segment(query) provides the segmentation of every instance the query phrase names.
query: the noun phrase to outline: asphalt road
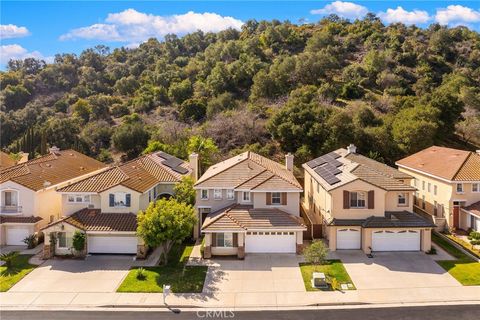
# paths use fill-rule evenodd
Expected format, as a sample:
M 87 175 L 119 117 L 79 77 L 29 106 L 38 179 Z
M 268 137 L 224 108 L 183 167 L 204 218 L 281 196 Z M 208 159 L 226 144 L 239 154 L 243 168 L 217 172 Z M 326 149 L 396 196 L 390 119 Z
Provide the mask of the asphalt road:
M 427 306 L 405 307 L 379 308 L 333 309 L 311 310 L 273 311 L 231 311 L 215 312 L 201 311 L 197 312 L 187 311 L 181 311 L 180 313 L 147 311 L 122 311 L 117 309 L 110 311 L 0 311 L 1 320 L 58 320 L 62 319 L 75 320 L 91 320 L 95 319 L 108 320 L 112 319 L 119 320 L 153 320 L 172 319 L 176 320 L 191 319 L 257 319 L 294 320 L 298 319 L 305 320 L 313 319 L 332 320 L 368 320 L 372 319 L 405 320 L 415 319 L 424 320 L 480 320 L 480 305 L 445 305 L 443 306 Z

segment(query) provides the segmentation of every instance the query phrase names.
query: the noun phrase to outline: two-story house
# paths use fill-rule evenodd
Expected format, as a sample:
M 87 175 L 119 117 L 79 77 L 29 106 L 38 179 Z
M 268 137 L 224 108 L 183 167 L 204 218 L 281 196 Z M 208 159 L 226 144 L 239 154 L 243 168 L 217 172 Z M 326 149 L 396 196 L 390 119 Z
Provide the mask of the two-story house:
M 328 240 L 330 250 L 345 249 L 362 249 L 366 254 L 375 251 L 427 251 L 431 249 L 431 230 L 434 226 L 432 222 L 427 220 L 412 211 L 414 187 L 409 184 L 411 176 L 374 160 L 356 153 L 356 148 L 353 144 L 346 149 L 339 149 L 303 164 L 305 175 L 305 183 L 304 208 L 309 216 L 316 216 L 316 220 L 322 222 L 322 234 Z
M 23 241 L 26 237 L 35 233 L 43 226 L 61 217 L 61 195 L 55 191 L 70 181 L 75 181 L 106 169 L 106 165 L 94 159 L 73 150 L 60 150 L 54 147 L 50 149 L 50 153 L 41 157 L 0 170 L 0 245 L 24 245 Z
M 303 241 L 303 232 L 306 228 L 299 213 L 300 195 L 303 189 L 293 174 L 293 155 L 287 154 L 285 166 L 252 152 L 248 151 L 212 166 L 200 177 L 194 187 L 197 191 L 196 202 L 199 222 L 194 231 L 195 238 L 204 233 L 205 239 L 205 246 L 204 257 L 209 258 L 213 255 L 236 255 L 240 258 L 244 257 L 245 253 L 293 253 L 298 252 L 302 249 Z
M 192 176 L 195 180 L 198 164 L 198 155 L 192 153 L 189 163 L 163 152 L 156 152 L 151 154 L 145 155 L 120 165 L 111 167 L 104 171 L 58 189 L 56 193 L 60 194 L 63 218 L 43 228 L 45 234 L 44 257 L 48 258 L 54 255 L 62 255 L 71 254 L 71 243 L 73 235 L 76 230 L 86 233 L 87 238 L 86 245 L 87 253 L 104 253 L 135 254 L 139 257 L 145 257 L 146 249 L 141 239 L 136 236 L 138 211 L 146 209 L 151 202 L 157 199 L 174 195 L 174 186 L 185 176 Z M 49 236 L 52 232 L 57 238 L 54 249 Z
M 414 205 L 416 209 L 433 216 L 437 225 L 442 229 L 450 228 L 467 230 L 472 229 L 480 231 L 480 151 L 474 152 L 436 146 L 432 146 L 396 162 L 400 170 L 414 177 L 411 183 L 417 188 Z

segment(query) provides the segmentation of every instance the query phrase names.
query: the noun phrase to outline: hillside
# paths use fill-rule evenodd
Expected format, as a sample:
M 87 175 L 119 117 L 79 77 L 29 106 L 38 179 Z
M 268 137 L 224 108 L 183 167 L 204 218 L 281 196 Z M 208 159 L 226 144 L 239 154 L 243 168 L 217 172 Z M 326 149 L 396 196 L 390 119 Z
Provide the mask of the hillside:
M 10 61 L 7 72 L 0 72 L 1 90 L 0 132 L 2 149 L 13 152 L 45 153 L 48 146 L 55 145 L 63 149 L 72 147 L 106 162 L 133 157 L 146 150 L 164 150 L 183 158 L 194 150 L 202 153 L 205 165 L 236 152 L 249 149 L 277 159 L 284 152 L 294 152 L 298 163 L 353 142 L 358 146 L 360 152 L 388 163 L 435 143 L 473 149 L 480 141 L 480 34 L 464 27 L 446 28 L 435 24 L 426 29 L 396 24 L 385 26 L 372 14 L 363 19 L 352 22 L 332 16 L 313 24 L 298 25 L 276 21 L 248 21 L 241 30 L 227 30 L 215 34 L 198 32 L 181 37 L 170 35 L 161 42 L 153 38 L 134 49 L 123 48 L 112 50 L 102 45 L 84 51 L 78 56 L 71 54 L 58 54 L 52 64 L 33 59 Z

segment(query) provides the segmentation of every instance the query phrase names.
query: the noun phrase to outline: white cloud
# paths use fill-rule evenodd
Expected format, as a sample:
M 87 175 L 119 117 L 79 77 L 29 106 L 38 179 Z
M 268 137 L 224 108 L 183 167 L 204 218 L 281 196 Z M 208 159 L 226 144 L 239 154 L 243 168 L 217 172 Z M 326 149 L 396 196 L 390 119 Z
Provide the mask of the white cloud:
M 2 45 L 0 48 L 0 65 L 4 65 L 11 59 L 17 60 L 20 59 L 31 58 L 42 59 L 49 63 L 53 61 L 53 57 L 47 57 L 43 56 L 40 52 L 36 51 L 29 51 L 21 46 L 17 44 L 13 44 L 9 45 Z
M 26 27 L 21 27 L 11 24 L 7 24 L 9 25 L 0 25 L 0 39 L 6 39 L 24 37 L 29 35 L 30 33 Z
M 101 23 L 72 30 L 59 38 L 62 40 L 75 39 L 79 38 L 86 39 L 95 39 L 107 41 L 116 41 L 133 43 L 137 43 L 146 40 L 151 37 L 162 37 L 170 33 L 181 35 L 199 30 L 206 32 L 217 32 L 229 28 L 240 29 L 243 24 L 243 21 L 230 17 L 221 16 L 215 13 L 196 13 L 191 11 L 184 14 L 168 16 L 160 16 L 139 12 L 134 9 L 128 9 L 121 12 L 108 14 L 105 23 Z
M 457 25 L 462 24 L 475 23 L 480 22 L 480 11 L 459 5 L 450 5 L 446 8 L 437 9 L 435 17 L 435 20 L 439 23 L 443 25 L 452 25 L 450 24 Z
M 407 11 L 399 6 L 395 9 L 388 8 L 386 12 L 379 12 L 378 15 L 382 20 L 388 23 L 395 23 L 399 22 L 403 23 L 407 25 L 418 24 L 422 24 L 427 22 L 431 19 L 429 15 L 426 11 L 420 10 Z
M 341 17 L 345 18 L 356 19 L 356 18 L 360 19 L 368 13 L 368 9 L 366 7 L 350 2 L 336 1 L 327 5 L 323 8 L 309 11 L 312 14 L 322 14 L 326 15 L 331 14 L 336 14 Z

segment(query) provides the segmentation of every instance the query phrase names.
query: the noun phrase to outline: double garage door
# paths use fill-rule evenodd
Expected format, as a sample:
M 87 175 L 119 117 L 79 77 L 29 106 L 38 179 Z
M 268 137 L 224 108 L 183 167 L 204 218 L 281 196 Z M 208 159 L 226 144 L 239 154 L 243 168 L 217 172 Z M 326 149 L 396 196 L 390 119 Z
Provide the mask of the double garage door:
M 245 252 L 250 253 L 296 253 L 296 237 L 295 232 L 248 232 L 245 239 Z
M 87 245 L 89 253 L 104 254 L 137 254 L 137 236 L 121 236 L 111 235 L 107 236 L 95 235 L 88 235 L 88 241 Z
M 372 232 L 372 251 L 419 251 L 421 238 L 420 235 L 420 231 L 416 230 L 380 230 Z M 337 249 L 361 249 L 361 228 L 342 228 L 337 230 Z

